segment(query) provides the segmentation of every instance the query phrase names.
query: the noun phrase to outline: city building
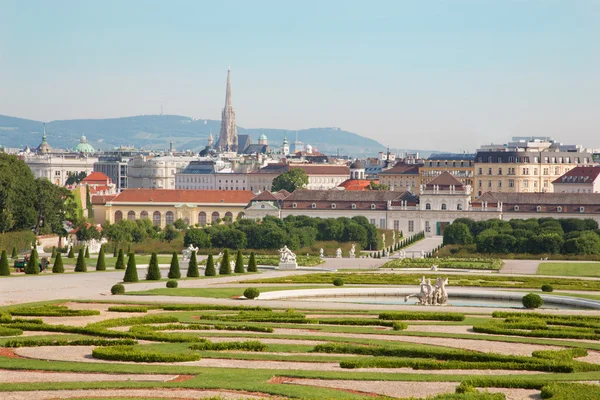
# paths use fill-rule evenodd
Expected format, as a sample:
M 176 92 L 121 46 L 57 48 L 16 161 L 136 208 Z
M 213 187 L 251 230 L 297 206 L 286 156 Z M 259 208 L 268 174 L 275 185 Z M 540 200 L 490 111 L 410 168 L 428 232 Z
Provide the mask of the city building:
M 421 166 L 420 164 L 409 164 L 399 163 L 391 168 L 382 171 L 378 173 L 379 182 L 388 186 L 390 190 L 399 191 L 407 190 L 413 193 L 417 193 L 421 184 L 419 170 Z
M 163 189 L 176 189 L 176 174 L 182 171 L 190 162 L 199 160 L 199 157 L 193 156 L 180 156 L 167 155 L 163 156 L 136 156 L 127 163 L 127 183 L 128 189 L 144 188 Z
M 98 161 L 94 163 L 93 167 L 95 172 L 101 172 L 108 176 L 115 184 L 117 192 L 121 191 L 128 188 L 128 162 L 136 156 L 142 156 L 148 154 L 134 149 L 133 146 L 127 147 L 123 146 L 115 149 L 102 152 L 98 154 Z
M 215 224 L 222 220 L 234 220 L 244 217 L 244 209 L 254 196 L 250 191 L 179 190 L 149 189 L 128 189 L 115 196 L 93 196 L 92 201 L 94 209 L 94 219 L 96 224 L 114 223 L 124 219 L 134 220 L 139 219 L 149 219 L 154 225 L 162 227 L 173 224 L 176 220 L 181 219 L 189 225 L 195 225 L 204 226 L 208 224 Z
M 22 156 L 23 161 L 29 166 L 35 178 L 46 178 L 58 186 L 65 186 L 69 176 L 82 174 L 89 175 L 93 170 L 94 163 L 98 160 L 95 156 L 87 154 L 65 153 L 58 153 L 34 154 L 30 153 Z
M 421 184 L 426 184 L 444 172 L 449 172 L 464 185 L 468 185 L 473 187 L 474 166 L 475 160 L 475 154 L 458 153 L 454 154 L 450 153 L 437 153 L 429 156 L 424 162 L 419 171 Z
M 314 164 L 297 164 L 271 163 L 260 169 L 248 174 L 247 187 L 252 191 L 256 193 L 261 192 L 266 190 L 270 191 L 272 187 L 272 183 L 275 178 L 293 168 L 298 168 L 304 171 L 308 176 L 308 184 L 306 188 L 310 190 L 322 189 L 331 189 L 335 188 L 348 179 L 350 175 L 350 171 L 348 167 L 344 165 Z
M 573 168 L 557 179 L 552 182 L 554 188 L 554 192 L 559 193 L 598 193 L 600 189 L 600 181 L 599 177 L 600 173 L 600 165 L 595 165 L 593 166 L 580 166 Z
M 116 186 L 108 176 L 101 172 L 92 172 L 80 182 L 80 186 L 88 186 L 91 195 L 111 195 L 117 193 Z
M 238 138 L 236 120 L 236 112 L 232 105 L 232 97 L 230 73 L 230 69 L 228 69 L 227 78 L 225 105 L 222 111 L 221 126 L 219 138 L 216 145 L 217 150 L 221 152 L 238 152 Z
M 564 145 L 545 137 L 520 138 L 516 136 L 511 143 L 503 145 L 486 145 L 477 151 L 475 162 L 474 189 L 478 196 L 488 191 L 521 193 L 532 192 L 550 192 L 554 191 L 552 182 L 576 166 L 590 164 L 592 160 L 592 154 L 578 145 Z
M 93 146 L 87 142 L 87 140 L 86 136 L 81 136 L 80 141 L 73 149 L 74 152 L 79 153 L 91 154 L 96 152 Z

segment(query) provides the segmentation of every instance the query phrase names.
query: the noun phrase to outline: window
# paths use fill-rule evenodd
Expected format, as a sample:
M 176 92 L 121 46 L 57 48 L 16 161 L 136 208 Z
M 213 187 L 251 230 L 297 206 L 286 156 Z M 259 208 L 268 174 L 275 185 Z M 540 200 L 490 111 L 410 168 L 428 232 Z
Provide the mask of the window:
M 394 228 L 392 229 L 396 230 L 400 230 L 399 225 L 399 220 L 394 220 L 393 223 Z
M 558 213 L 562 212 L 562 207 L 560 206 L 557 207 L 557 212 L 560 212 Z
M 492 175 L 492 168 L 488 168 L 488 175 Z
M 509 179 L 508 182 L 508 187 L 510 188 L 514 188 L 514 179 Z
M 534 175 L 536 175 L 537 177 L 538 173 L 538 169 L 536 168 L 534 168 Z
M 207 222 L 206 215 L 206 213 L 204 212 L 200 212 L 198 215 L 198 222 L 200 226 L 205 226 Z
M 431 230 L 430 221 L 425 221 L 425 232 L 429 233 Z
M 542 211 L 542 207 L 538 205 L 536 208 L 537 213 L 538 212 L 541 212 Z
M 408 232 L 414 232 L 414 220 L 409 220 L 408 223 Z
M 129 211 L 127 215 L 127 219 L 130 220 L 135 220 L 135 212 L 133 211 Z
M 579 209 L 580 214 L 581 213 L 584 213 L 585 211 L 585 209 L 582 205 Z
M 226 212 L 225 215 L 225 219 L 227 223 L 231 223 L 233 219 L 233 214 L 230 212 Z
M 212 224 L 216 223 L 219 218 L 220 218 L 220 214 L 216 211 L 211 214 L 211 222 Z
M 143 219 L 148 219 L 148 212 L 146 211 L 142 211 L 140 214 L 140 218 Z
M 523 182 L 523 186 L 524 188 L 528 188 L 529 186 L 529 182 L 528 180 L 524 180 Z
M 426 203 L 426 205 L 425 209 L 427 210 L 431 210 L 431 205 L 430 203 Z
M 159 211 L 155 211 L 153 214 L 153 225 L 158 226 L 162 225 L 161 224 L 161 214 Z
M 517 205 L 514 206 L 514 211 L 519 211 L 519 206 Z
M 353 203 L 351 206 L 352 209 L 356 209 L 356 204 Z
M 316 207 L 316 203 L 312 203 L 311 208 L 315 209 Z
M 482 168 L 479 168 L 478 171 L 478 175 L 482 175 Z
M 173 212 L 169 211 L 166 214 L 166 225 L 172 225 L 174 222 L 174 216 Z
M 376 219 L 372 218 L 371 217 L 370 222 L 372 225 L 375 225 L 375 220 Z
M 116 213 L 115 211 L 115 215 L 114 218 L 115 222 L 118 222 L 122 220 L 123 216 L 121 211 L 117 211 Z
M 555 175 L 560 175 L 560 169 L 561 168 L 557 167 L 555 169 Z
M 460 211 L 463 209 L 462 206 L 461 202 L 460 204 L 459 202 L 457 205 L 457 210 Z
M 503 161 L 503 159 L 500 155 L 498 158 L 497 156 L 497 161 L 498 163 L 502 163 Z
M 488 180 L 488 186 L 487 184 L 488 188 L 490 188 L 492 187 L 492 181 L 490 180 Z
M 380 219 L 380 227 L 381 229 L 385 229 L 386 227 L 386 220 L 387 219 L 384 218 Z
M 502 181 L 498 181 L 498 188 L 502 188 Z
M 376 209 L 376 205 L 375 204 L 371 204 L 371 209 Z
M 332 203 L 331 206 L 332 209 L 335 209 L 336 208 L 336 204 L 334 203 Z
M 498 168 L 498 175 L 502 175 L 502 168 Z
M 479 180 L 478 182 L 478 186 L 481 187 L 482 187 L 482 180 Z
M 293 209 L 297 208 L 297 203 L 292 203 L 292 208 L 295 208 Z
M 556 162 L 556 157 L 552 157 L 551 159 L 551 163 L 555 164 Z
M 534 156 L 534 163 L 539 163 L 539 157 L 538 156 Z
M 441 210 L 447 210 L 447 206 L 446 203 L 442 203 L 441 206 Z
M 527 168 L 523 168 L 522 170 L 522 174 L 525 175 L 529 175 L 529 169 Z

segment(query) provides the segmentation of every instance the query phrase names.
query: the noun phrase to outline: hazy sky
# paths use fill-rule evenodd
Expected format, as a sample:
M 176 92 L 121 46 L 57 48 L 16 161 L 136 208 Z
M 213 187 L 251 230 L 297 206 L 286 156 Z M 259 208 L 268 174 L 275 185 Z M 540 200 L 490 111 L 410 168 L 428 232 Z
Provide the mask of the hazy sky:
M 264 127 L 294 129 L 335 126 L 367 136 L 394 147 L 459 150 L 472 150 L 483 143 L 508 141 L 512 135 L 550 135 L 561 141 L 600 147 L 600 0 L 521 0 L 375 1 L 327 0 L 277 1 L 245 0 L 209 1 L 89 0 L 0 0 L 0 114 L 43 120 L 112 117 L 159 113 L 162 94 L 165 113 L 219 120 L 224 101 L 227 66 L 231 65 L 234 103 L 238 125 L 250 128 Z

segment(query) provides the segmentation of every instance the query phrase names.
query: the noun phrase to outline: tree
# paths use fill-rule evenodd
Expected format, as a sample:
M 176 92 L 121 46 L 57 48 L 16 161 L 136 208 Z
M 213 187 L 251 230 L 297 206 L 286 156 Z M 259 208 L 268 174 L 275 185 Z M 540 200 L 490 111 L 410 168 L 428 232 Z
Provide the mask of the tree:
M 175 229 L 182 230 L 186 229 L 188 226 L 188 225 L 183 219 L 179 218 L 180 219 L 175 220 L 173 224 L 173 226 Z
M 125 269 L 124 254 L 123 249 L 119 249 L 117 259 L 115 265 L 115 269 L 120 270 Z
M 53 246 L 52 249 L 51 258 L 55 258 L 56 256 L 56 246 Z
M 113 257 L 115 257 L 116 258 L 118 254 L 118 246 L 115 244 L 113 248 Z
M 567 240 L 564 244 L 563 248 L 563 252 L 569 254 L 582 254 L 587 255 L 600 254 L 600 237 L 595 233 L 591 231 L 585 231 L 576 237 Z
M 18 258 L 18 253 L 16 247 L 17 246 L 13 246 L 11 258 L 16 259 L 14 258 Z
M 53 273 L 64 273 L 64 268 L 62 258 L 62 254 L 59 252 L 58 252 L 54 261 L 54 264 L 52 270 Z
M 154 251 L 151 255 L 151 259 L 150 260 L 149 265 L 146 276 L 146 280 L 160 280 L 161 278 L 161 274 L 158 262 L 157 255 Z
M 229 259 L 229 253 L 228 249 L 225 249 L 222 257 L 219 272 L 220 275 L 228 275 L 232 273 L 230 264 Z
M 192 245 L 199 248 L 211 248 L 211 242 L 210 238 L 208 234 L 204 229 L 191 228 L 186 231 L 184 238 L 184 246 L 188 247 Z
M 236 258 L 236 260 L 234 272 L 237 273 L 245 273 L 244 262 L 243 256 L 241 250 L 238 250 Z
M 389 186 L 385 184 L 381 183 L 376 183 L 372 181 L 367 188 L 369 190 L 380 191 L 389 190 Z
M 463 245 L 472 243 L 473 239 L 469 228 L 466 224 L 462 223 L 457 223 L 455 222 L 450 225 L 444 230 L 443 239 L 443 245 L 456 244 Z
M 209 253 L 208 257 L 205 270 L 205 276 L 216 276 L 216 272 L 214 262 L 213 255 Z
M 10 271 L 7 254 L 5 250 L 2 250 L 2 252 L 0 256 L 0 276 L 8 276 L 10 275 Z
M 67 257 L 70 258 L 75 258 L 74 251 L 74 250 L 73 246 L 71 246 L 68 253 Z
M 75 268 L 74 271 L 77 272 L 87 272 L 87 267 L 84 255 L 84 253 L 83 249 L 80 249 L 78 255 Z
M 251 252 L 250 255 L 248 266 L 248 272 L 257 272 L 257 266 L 254 252 Z
M 175 239 L 179 236 L 179 232 L 171 225 L 166 225 L 163 231 L 163 239 L 170 243 L 171 241 Z
M 137 282 L 139 281 L 136 263 L 135 259 L 135 255 L 134 253 L 130 253 L 129 252 L 127 265 L 124 277 L 123 282 Z
M 298 189 L 305 188 L 308 183 L 308 176 L 304 170 L 297 168 L 293 168 L 288 171 L 280 175 L 273 180 L 272 185 L 272 191 L 274 192 L 282 190 L 285 190 L 291 193 Z
M 188 264 L 187 277 L 199 277 L 199 273 L 197 261 L 196 252 L 192 250 L 191 254 L 190 259 Z
M 88 259 L 90 258 L 89 248 L 87 245 L 85 248 L 85 253 L 84 257 Z
M 96 266 L 96 270 L 99 271 L 104 271 L 106 270 L 105 259 L 105 255 L 104 246 L 101 246 L 98 256 Z
M 242 249 L 246 247 L 247 243 L 247 238 L 244 232 L 235 228 L 231 225 L 221 225 L 217 226 L 213 226 L 206 228 L 211 240 L 211 246 L 214 248 L 221 248 Z
M 180 268 L 179 265 L 177 252 L 173 251 L 172 256 L 170 267 L 168 274 L 168 278 L 173 279 L 179 279 L 181 276 Z
M 87 173 L 82 171 L 82 172 L 69 175 L 66 181 L 65 180 L 65 185 L 69 186 L 77 184 L 81 182 L 87 175 Z
M 102 233 L 98 230 L 96 226 L 84 221 L 77 225 L 77 229 L 76 236 L 79 241 L 86 241 L 94 239 L 98 240 L 102 238 Z
M 24 270 L 26 274 L 40 274 L 38 254 L 35 248 L 33 249 L 32 249 L 29 257 L 28 262 Z

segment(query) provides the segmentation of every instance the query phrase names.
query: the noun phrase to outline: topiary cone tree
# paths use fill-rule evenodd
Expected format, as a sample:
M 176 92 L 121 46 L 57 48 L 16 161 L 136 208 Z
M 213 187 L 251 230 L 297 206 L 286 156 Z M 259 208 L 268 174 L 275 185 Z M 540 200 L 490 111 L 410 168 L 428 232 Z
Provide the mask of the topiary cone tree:
M 55 258 L 56 256 L 56 246 L 53 246 L 52 249 L 51 258 Z
M 117 259 L 115 265 L 115 269 L 120 270 L 125 269 L 125 266 L 123 249 L 119 249 Z
M 247 270 L 249 271 L 247 272 L 257 272 L 257 266 L 256 262 L 255 253 L 253 252 L 251 252 L 250 256 Z
M 118 253 L 118 249 L 116 244 L 115 243 L 113 250 L 113 257 L 117 257 Z
M 37 252 L 35 249 L 32 249 L 29 258 L 27 265 L 23 271 L 27 274 L 39 274 L 39 271 L 40 273 L 38 262 L 39 264 Z
M 180 268 L 179 265 L 177 252 L 174 251 L 173 253 L 169 271 L 168 276 L 168 278 L 173 279 L 179 279 L 181 276 Z
M 53 273 L 64 273 L 64 268 L 62 259 L 62 255 L 59 251 L 56 256 L 52 270 Z
M 234 272 L 237 273 L 245 273 L 244 263 L 243 256 L 241 250 L 238 250 L 236 257 L 236 260 Z
M 72 245 L 68 253 L 67 257 L 70 258 L 75 258 L 73 246 L 72 248 Z
M 18 253 L 16 247 L 17 246 L 13 246 L 11 258 L 15 259 L 16 258 L 18 257 Z
M 209 253 L 208 257 L 205 270 L 205 276 L 216 276 L 216 271 L 214 263 L 213 255 Z
M 90 247 L 86 246 L 85 251 L 85 258 L 89 259 L 90 257 L 89 248 Z
M 196 251 L 192 251 L 191 254 L 189 264 L 188 263 L 187 277 L 199 277 L 199 273 L 196 255 Z
M 138 276 L 136 263 L 135 259 L 135 255 L 133 253 L 129 253 L 129 257 L 128 259 L 127 266 L 124 277 L 123 282 L 138 282 L 139 280 Z
M 232 273 L 229 258 L 229 254 L 228 249 L 225 249 L 223 253 L 223 258 L 222 256 L 219 272 L 220 275 L 228 275 Z
M 10 275 L 10 271 L 7 254 L 5 250 L 2 250 L 2 252 L 0 256 L 0 276 L 8 276 Z
M 80 248 L 78 255 L 74 272 L 87 272 L 87 266 L 85 260 L 84 254 L 84 250 Z
M 146 280 L 160 280 L 161 278 L 161 274 L 158 263 L 157 254 L 153 252 L 151 255 L 151 258 L 149 264 L 148 270 L 146 276 Z
M 98 256 L 96 266 L 96 270 L 99 271 L 106 271 L 105 258 L 104 246 L 101 246 Z

